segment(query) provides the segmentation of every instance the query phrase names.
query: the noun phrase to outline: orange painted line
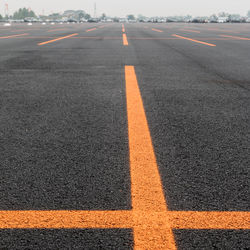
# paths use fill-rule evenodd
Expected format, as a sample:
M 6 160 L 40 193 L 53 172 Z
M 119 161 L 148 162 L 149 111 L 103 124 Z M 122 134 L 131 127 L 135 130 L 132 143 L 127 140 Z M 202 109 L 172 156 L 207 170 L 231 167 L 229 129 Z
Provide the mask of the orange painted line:
M 128 42 L 127 35 L 125 34 L 123 34 L 123 44 L 124 46 L 128 46 Z
M 93 28 L 86 30 L 86 32 L 90 32 L 96 30 L 98 28 Z
M 225 30 L 213 28 L 208 28 L 205 30 L 212 31 L 224 32 L 229 33 L 227 32 L 231 33 L 235 33 L 235 34 L 239 32 L 235 31 Z
M 194 33 L 200 33 L 202 32 L 194 30 L 186 29 L 180 29 L 180 31 L 186 31 Z
M 126 31 L 125 32 L 125 27 L 123 23 L 122 26 L 122 32 L 125 33 Z
M 229 229 L 236 230 L 246 230 L 250 229 L 250 212 L 237 212 L 239 211 L 231 212 L 233 211 L 225 212 L 226 211 L 220 212 L 221 211 L 216 212 L 212 212 L 206 211 L 202 212 L 198 211 L 172 211 L 169 215 L 172 226 L 176 229 L 220 229 L 231 230 Z
M 149 129 L 138 84 L 134 66 L 125 66 L 126 91 L 127 103 L 128 130 L 129 142 L 130 169 L 131 179 L 131 191 L 133 215 L 134 220 L 139 221 L 134 228 L 134 239 L 135 249 L 161 249 L 164 247 L 168 246 L 168 249 L 176 249 L 174 238 L 169 222 L 164 218 L 160 218 L 157 216 L 157 212 L 166 212 L 167 208 L 160 177 Z M 155 215 L 153 217 L 154 225 L 151 220 L 145 220 L 145 216 L 147 213 L 153 211 Z
M 20 34 L 8 36 L 0 37 L 0 39 L 4 39 L 13 38 L 17 37 L 26 36 L 29 34 L 25 33 L 24 34 Z
M 181 36 L 174 34 L 175 35 L 171 35 L 182 39 L 183 39 L 191 41 L 202 44 L 207 45 L 213 47 L 217 46 L 214 44 L 208 43 L 201 41 L 193 39 L 186 37 Z
M 79 35 L 77 34 L 79 33 L 74 33 L 76 34 L 73 34 L 66 36 L 58 38 L 44 42 L 38 44 L 39 46 L 51 43 L 61 40 L 65 39 L 75 36 Z
M 250 230 L 250 212 L 231 212 L 187 211 L 168 211 L 164 212 L 144 211 L 120 210 L 116 211 L 88 211 L 74 210 L 32 211 L 33 210 L 25 211 L 21 210 L 19 211 L 0 211 L 0 229 L 10 229 L 25 228 L 29 229 L 36 228 L 45 228 L 49 229 L 66 228 L 104 228 L 132 228 L 141 226 L 150 222 L 153 227 L 159 219 L 168 221 L 172 228 L 177 229 L 207 229 L 242 230 Z
M 65 30 L 67 30 L 63 28 L 61 29 L 56 29 L 48 30 L 47 32 L 61 31 Z
M 0 229 L 11 228 L 74 228 L 129 228 L 132 224 L 132 220 L 131 211 L 58 211 L 0 211 Z
M 241 40 L 250 40 L 250 38 L 239 37 L 237 36 L 223 35 L 219 35 L 222 37 L 231 38 Z
M 28 31 L 32 31 L 41 30 L 39 29 L 24 29 L 20 30 L 13 30 L 11 31 L 12 33 L 17 32 L 22 32 L 25 31 L 23 32 Z
M 162 33 L 164 31 L 161 30 L 152 28 L 152 30 L 158 32 Z

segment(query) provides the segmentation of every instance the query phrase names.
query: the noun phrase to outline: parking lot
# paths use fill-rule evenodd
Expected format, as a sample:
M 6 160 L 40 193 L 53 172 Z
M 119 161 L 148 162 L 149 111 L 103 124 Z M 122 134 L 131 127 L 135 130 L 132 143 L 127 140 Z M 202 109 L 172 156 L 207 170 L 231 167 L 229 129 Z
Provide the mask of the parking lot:
M 0 138 L 1 142 L 0 213 L 0 249 L 194 249 L 249 249 L 250 214 L 249 210 L 250 118 L 250 24 L 136 23 L 94 23 L 42 25 L 38 23 L 29 26 L 25 24 L 14 24 L 10 26 L 0 26 L 0 97 L 1 113 Z

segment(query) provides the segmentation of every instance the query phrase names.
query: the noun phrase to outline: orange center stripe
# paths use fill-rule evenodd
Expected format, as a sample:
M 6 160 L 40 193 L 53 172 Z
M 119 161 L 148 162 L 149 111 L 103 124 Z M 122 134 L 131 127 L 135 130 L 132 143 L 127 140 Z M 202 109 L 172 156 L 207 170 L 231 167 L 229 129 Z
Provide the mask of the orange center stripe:
M 76 34 L 73 34 L 66 36 L 58 38 L 44 42 L 38 44 L 39 46 L 51 43 L 61 40 L 65 39 L 75 36 L 79 35 L 77 34 L 79 33 L 74 33 Z
M 208 43 L 201 41 L 193 39 L 186 37 L 181 36 L 174 34 L 175 35 L 171 35 L 182 39 L 183 39 L 191 41 L 202 44 L 207 45 L 213 47 L 217 46 L 214 44 Z
M 5 39 L 19 37 L 29 35 L 26 33 L 24 34 L 20 34 L 8 36 L 0 37 L 0 39 Z
M 127 35 L 125 34 L 123 34 L 123 44 L 124 46 L 128 46 L 128 44 Z
M 131 181 L 131 189 L 133 216 L 134 220 L 138 221 L 134 229 L 134 243 L 136 248 L 141 249 L 161 249 L 166 246 L 170 249 L 176 249 L 173 235 L 170 224 L 166 218 L 158 216 L 157 212 L 166 212 L 167 208 L 162 188 L 160 175 L 158 169 L 152 143 L 147 121 L 137 80 L 134 67 L 132 66 L 126 66 L 125 69 L 127 106 L 128 123 L 129 145 Z M 147 212 L 154 212 L 151 217 L 147 216 Z M 149 242 L 149 238 L 153 239 Z M 145 218 L 149 219 L 146 222 Z

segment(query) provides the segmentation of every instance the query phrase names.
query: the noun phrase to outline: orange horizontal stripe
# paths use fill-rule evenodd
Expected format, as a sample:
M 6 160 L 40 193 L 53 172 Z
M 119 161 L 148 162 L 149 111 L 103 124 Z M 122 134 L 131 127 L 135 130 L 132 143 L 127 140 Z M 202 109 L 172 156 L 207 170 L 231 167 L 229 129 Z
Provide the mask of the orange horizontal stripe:
M 77 34 L 79 33 L 74 33 L 76 34 L 73 34 L 66 36 L 58 38 L 44 42 L 38 44 L 39 46 L 51 43 L 61 40 L 65 39 L 75 36 L 79 35 Z
M 237 36 L 223 35 L 219 35 L 222 37 L 232 38 L 240 40 L 250 40 L 250 38 L 239 37 Z
M 94 28 L 86 30 L 86 32 L 90 32 L 96 30 L 98 28 Z
M 19 37 L 29 35 L 26 33 L 24 34 L 20 34 L 8 36 L 0 37 L 0 39 L 5 39 Z
M 152 28 L 152 30 L 158 32 L 162 33 L 164 31 L 161 30 Z
M 166 211 L 162 212 L 146 211 L 118 210 L 120 211 L 67 211 L 56 210 L 52 211 L 0 211 L 0 229 L 27 228 L 107 228 L 132 228 L 145 225 L 150 225 L 153 227 L 159 227 L 160 224 L 165 225 L 162 221 L 168 221 L 166 228 L 169 228 L 169 223 L 173 229 L 203 229 L 248 230 L 250 229 L 250 212 L 231 212 L 187 211 Z
M 171 36 L 179 37 L 178 38 L 187 40 L 198 43 L 206 45 L 213 47 L 217 46 L 214 44 L 207 43 L 202 41 L 197 40 L 186 37 L 180 36 L 175 34 Z
M 66 30 L 65 28 L 60 28 L 62 29 L 56 29 L 48 30 L 47 32 L 61 31 Z
M 186 29 L 179 29 L 182 31 L 186 31 L 194 33 L 200 33 L 202 32 L 194 30 Z
M 237 211 L 233 212 L 232 211 L 228 212 L 211 212 L 203 211 L 205 212 L 197 211 L 174 211 L 169 214 L 171 223 L 173 228 L 178 229 L 223 229 L 228 230 L 250 229 L 250 212 L 241 212 Z

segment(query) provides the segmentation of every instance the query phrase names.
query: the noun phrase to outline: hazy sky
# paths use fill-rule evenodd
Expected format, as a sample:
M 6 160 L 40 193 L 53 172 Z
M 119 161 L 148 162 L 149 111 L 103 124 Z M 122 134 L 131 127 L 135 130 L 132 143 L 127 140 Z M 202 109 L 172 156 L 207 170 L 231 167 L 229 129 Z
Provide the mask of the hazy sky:
M 60 12 L 69 9 L 82 9 L 93 15 L 94 11 L 94 4 L 96 1 L 98 14 L 105 13 L 112 16 L 125 16 L 128 14 L 142 14 L 148 16 L 158 16 L 181 15 L 190 14 L 194 16 L 210 15 L 211 14 L 223 11 L 245 15 L 250 8 L 250 0 L 210 0 L 206 1 L 198 0 L 0 0 L 0 13 L 4 13 L 4 3 L 8 3 L 10 12 L 11 14 L 15 10 L 21 7 L 31 7 L 36 13 L 41 14 L 45 11 L 45 14 L 49 14 L 52 12 Z

